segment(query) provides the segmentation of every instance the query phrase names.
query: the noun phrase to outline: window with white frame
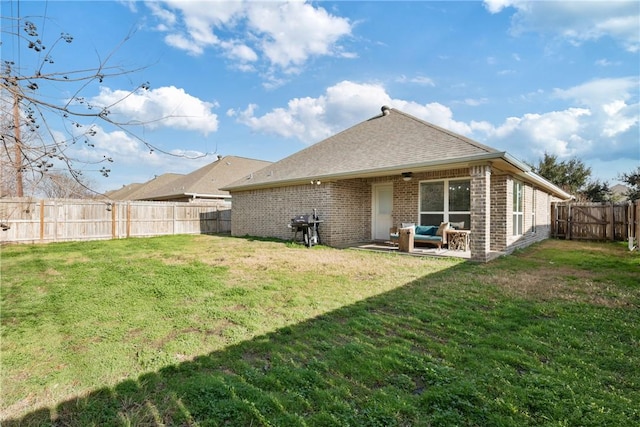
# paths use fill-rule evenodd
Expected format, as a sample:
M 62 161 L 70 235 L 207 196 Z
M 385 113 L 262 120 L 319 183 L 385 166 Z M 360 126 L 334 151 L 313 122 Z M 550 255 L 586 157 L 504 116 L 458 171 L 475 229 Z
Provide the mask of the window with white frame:
M 419 209 L 421 225 L 438 225 L 442 222 L 463 223 L 457 228 L 464 229 L 470 229 L 470 202 L 471 198 L 470 193 L 470 179 L 448 179 L 437 181 L 426 181 L 420 183 L 420 204 Z
M 531 208 L 532 210 L 531 221 L 532 219 L 531 229 L 532 233 L 536 233 L 536 190 L 535 186 L 532 190 Z
M 514 181 L 513 184 L 513 235 L 518 236 L 523 234 L 523 206 L 524 186 L 522 182 L 518 181 Z

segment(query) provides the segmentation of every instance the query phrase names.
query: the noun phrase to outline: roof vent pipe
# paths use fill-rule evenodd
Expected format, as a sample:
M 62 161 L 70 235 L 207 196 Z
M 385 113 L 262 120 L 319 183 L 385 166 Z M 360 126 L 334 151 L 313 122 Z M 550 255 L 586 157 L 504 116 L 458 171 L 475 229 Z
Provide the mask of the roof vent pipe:
M 385 105 L 381 107 L 381 109 L 383 116 L 386 116 L 390 114 L 390 107 Z

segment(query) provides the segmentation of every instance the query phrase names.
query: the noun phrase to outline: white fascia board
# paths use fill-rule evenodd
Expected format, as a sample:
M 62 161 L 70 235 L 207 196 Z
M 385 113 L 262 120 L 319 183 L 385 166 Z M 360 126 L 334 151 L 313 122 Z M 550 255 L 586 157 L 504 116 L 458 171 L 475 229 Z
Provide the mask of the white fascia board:
M 212 199 L 216 198 L 219 199 L 230 199 L 231 195 L 212 194 L 198 193 L 184 193 L 185 196 L 188 196 L 194 198 L 203 198 Z

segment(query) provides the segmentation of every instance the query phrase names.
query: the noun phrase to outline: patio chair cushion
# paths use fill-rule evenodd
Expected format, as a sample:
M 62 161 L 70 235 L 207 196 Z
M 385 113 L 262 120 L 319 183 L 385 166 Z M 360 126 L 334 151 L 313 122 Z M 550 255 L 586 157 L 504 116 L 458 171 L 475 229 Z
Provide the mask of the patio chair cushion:
M 417 235 L 431 236 L 435 236 L 438 229 L 438 227 L 436 226 L 416 226 L 415 233 Z
M 443 236 L 444 233 L 450 226 L 449 222 L 442 222 L 438 228 L 436 234 L 438 236 Z

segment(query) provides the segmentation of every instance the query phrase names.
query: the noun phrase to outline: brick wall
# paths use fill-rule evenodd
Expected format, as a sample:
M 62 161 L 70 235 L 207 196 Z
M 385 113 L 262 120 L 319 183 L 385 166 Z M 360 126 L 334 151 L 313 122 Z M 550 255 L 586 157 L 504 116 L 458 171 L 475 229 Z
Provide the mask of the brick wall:
M 507 189 L 507 183 L 508 177 L 505 175 L 491 175 L 491 182 L 490 190 L 491 204 L 490 211 L 491 223 L 490 246 L 491 251 L 501 252 L 505 250 L 507 245 L 507 233 L 510 232 L 508 226 L 511 222 L 507 218 L 511 212 L 511 198 L 508 198 L 512 191 Z
M 517 249 L 525 247 L 533 243 L 549 238 L 551 229 L 550 206 L 551 206 L 552 196 L 528 183 L 524 183 L 523 200 L 523 216 L 524 214 L 523 234 L 518 236 L 513 236 L 513 218 L 512 211 L 513 189 L 514 177 L 508 177 L 506 181 L 507 204 L 506 229 L 506 240 L 507 244 L 503 251 L 507 253 L 510 253 Z M 536 194 L 535 218 L 536 224 L 534 229 L 532 216 L 533 206 L 533 196 L 534 190 Z
M 255 236 L 291 239 L 294 235 L 287 226 L 296 214 L 311 214 L 315 207 L 322 222 L 319 227 L 321 242 L 329 246 L 340 247 L 356 242 L 370 240 L 371 196 L 371 184 L 365 180 L 356 179 L 336 182 L 324 182 L 319 185 L 304 185 L 236 192 L 233 193 L 232 219 L 232 236 Z
M 490 216 L 491 194 L 490 190 L 491 176 L 491 167 L 487 165 L 478 165 L 470 168 L 471 180 L 471 228 L 470 241 L 471 259 L 478 261 L 485 262 L 489 260 L 490 250 L 490 235 L 491 229 Z
M 290 239 L 294 236 L 287 226 L 294 215 L 301 214 L 310 214 L 315 207 L 321 220 L 320 235 L 322 243 L 334 247 L 342 247 L 371 239 L 372 200 L 372 183 L 393 182 L 393 205 L 392 218 L 395 225 L 403 222 L 419 222 L 419 181 L 471 177 L 471 251 L 473 260 L 484 261 L 489 259 L 491 251 L 509 253 L 516 249 L 549 237 L 551 228 L 550 205 L 553 197 L 536 188 L 536 226 L 534 231 L 532 227 L 532 199 L 534 188 L 525 182 L 523 203 L 525 232 L 520 236 L 512 236 L 513 220 L 512 216 L 513 176 L 493 174 L 489 165 L 474 167 L 414 174 L 412 181 L 404 181 L 398 175 L 369 179 L 355 179 L 332 182 L 324 182 L 320 185 L 303 185 L 257 190 L 234 192 L 233 196 L 231 233 L 235 236 L 257 236 Z
M 232 196 L 232 223 L 231 232 L 233 236 L 251 236 L 272 237 L 284 239 L 289 239 L 294 236 L 287 226 L 295 215 L 302 214 L 311 214 L 314 208 L 318 209 L 319 216 L 324 216 L 330 192 L 329 186 L 324 183 L 320 185 L 289 186 L 269 189 L 234 192 Z

